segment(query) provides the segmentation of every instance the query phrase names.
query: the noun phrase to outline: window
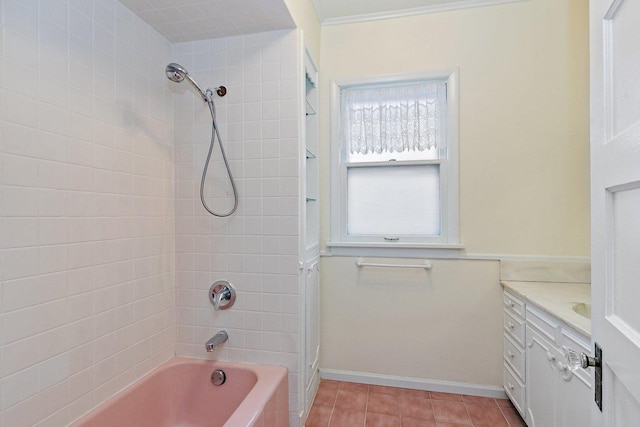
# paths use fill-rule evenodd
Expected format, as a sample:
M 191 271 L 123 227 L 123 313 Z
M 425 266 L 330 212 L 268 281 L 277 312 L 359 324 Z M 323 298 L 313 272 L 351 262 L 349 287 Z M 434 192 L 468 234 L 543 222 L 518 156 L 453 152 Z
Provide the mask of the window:
M 399 248 L 460 248 L 458 233 L 458 155 L 457 72 L 452 72 L 355 81 L 334 82 L 332 105 L 332 242 L 328 243 L 333 252 L 340 248 L 358 247 Z

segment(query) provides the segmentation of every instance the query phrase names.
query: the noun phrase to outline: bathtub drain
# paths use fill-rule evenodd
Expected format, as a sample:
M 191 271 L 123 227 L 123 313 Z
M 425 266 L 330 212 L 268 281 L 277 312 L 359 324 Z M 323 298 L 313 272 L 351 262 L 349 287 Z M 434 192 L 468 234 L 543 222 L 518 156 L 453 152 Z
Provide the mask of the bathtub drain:
M 219 386 L 225 383 L 226 379 L 226 375 L 224 371 L 220 369 L 217 369 L 212 372 L 211 377 L 211 381 L 213 385 L 218 386 Z

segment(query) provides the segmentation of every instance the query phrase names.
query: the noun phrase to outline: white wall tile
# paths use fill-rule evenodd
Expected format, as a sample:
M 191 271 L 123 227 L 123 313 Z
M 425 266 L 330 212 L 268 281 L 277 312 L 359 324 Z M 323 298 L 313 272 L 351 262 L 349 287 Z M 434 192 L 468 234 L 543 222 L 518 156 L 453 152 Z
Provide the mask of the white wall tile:
M 34 246 L 38 245 L 38 219 L 34 217 L 7 217 L 0 220 L 0 228 L 3 238 L 2 242 L 0 244 L 4 248 L 14 248 Z
M 9 91 L 34 99 L 38 97 L 38 85 L 33 83 L 38 81 L 38 74 L 37 69 L 25 65 L 25 64 L 7 59 L 5 65 L 7 68 L 13 71 L 10 73 L 6 73 L 6 77 L 3 83 L 4 88 Z
M 2 164 L 2 175 L 3 183 L 8 185 L 25 186 L 35 187 L 38 182 L 38 164 L 33 159 L 21 156 L 7 155 L 3 155 Z
M 38 368 L 35 366 L 6 377 L 1 380 L 2 390 L 2 401 L 1 409 L 3 410 L 22 400 L 31 396 L 38 392 Z
M 134 358 L 126 356 L 134 349 L 133 335 L 140 342 L 154 342 L 156 353 L 166 355 L 166 349 L 173 351 L 175 341 L 162 331 L 173 330 L 173 219 L 173 150 L 167 144 L 173 140 L 173 103 L 163 75 L 148 72 L 169 60 L 170 45 L 117 2 L 110 0 L 92 2 L 72 0 L 20 1 L 9 0 L 1 3 L 3 20 L 2 67 L 9 66 L 15 71 L 1 80 L 2 100 L 0 159 L 0 214 L 2 303 L 0 310 L 2 330 L 1 355 L 2 409 L 0 415 L 3 425 L 65 425 L 97 403 L 91 396 L 95 365 L 103 352 L 93 349 L 117 336 L 123 338 L 108 349 L 120 363 L 117 373 L 129 372 L 130 380 L 144 373 L 146 368 L 162 361 L 148 351 L 136 350 Z M 162 283 L 151 296 L 134 295 L 133 259 L 147 259 L 137 279 L 149 284 L 149 290 Z M 131 193 L 136 176 L 147 182 L 141 195 L 151 208 L 135 212 Z M 137 73 L 116 73 L 116 63 L 135 62 Z M 135 245 L 136 239 L 146 234 L 159 237 L 159 242 Z M 149 168 L 133 171 L 133 150 Z M 136 333 L 118 333 L 119 328 L 126 328 L 131 324 L 154 325 L 136 328 Z M 121 377 L 100 390 L 113 390 L 124 385 Z M 82 385 L 80 394 L 66 394 L 69 384 Z M 134 216 L 144 225 L 144 229 L 134 229 Z M 133 316 L 136 301 L 141 309 L 139 318 Z
M 4 263 L 3 280 L 9 280 L 33 276 L 37 273 L 34 270 L 34 266 L 37 266 L 38 254 L 38 248 L 31 247 L 27 248 L 10 249 L 3 251 L 3 261 Z

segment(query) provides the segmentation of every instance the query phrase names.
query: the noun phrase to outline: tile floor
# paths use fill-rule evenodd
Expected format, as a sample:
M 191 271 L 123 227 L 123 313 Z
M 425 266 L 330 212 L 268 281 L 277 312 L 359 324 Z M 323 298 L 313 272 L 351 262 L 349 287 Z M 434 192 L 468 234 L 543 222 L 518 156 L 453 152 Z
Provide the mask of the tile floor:
M 467 426 L 481 427 L 527 427 L 508 400 L 406 389 L 326 380 L 322 380 L 305 427 L 462 427 Z

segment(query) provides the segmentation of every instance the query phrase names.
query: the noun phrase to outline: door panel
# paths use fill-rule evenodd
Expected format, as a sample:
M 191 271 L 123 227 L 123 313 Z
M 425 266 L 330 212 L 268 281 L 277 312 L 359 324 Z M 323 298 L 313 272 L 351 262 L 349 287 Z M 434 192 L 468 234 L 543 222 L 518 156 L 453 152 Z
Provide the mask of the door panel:
M 319 301 L 320 301 L 319 286 L 319 259 L 316 257 L 307 263 L 306 292 L 306 317 L 305 321 L 306 325 L 305 335 L 306 355 L 305 366 L 306 378 L 305 385 L 309 384 L 318 368 L 319 362 L 320 334 Z
M 609 45 L 605 50 L 608 55 L 608 60 L 611 65 L 610 78 L 612 85 L 609 89 L 611 93 L 612 122 L 611 123 L 612 131 L 611 135 L 617 136 L 623 133 L 638 122 L 640 115 L 640 71 L 640 61 L 638 61 L 638 43 L 639 43 L 637 26 L 640 15 L 640 1 L 624 1 L 611 15 L 607 21 L 610 36 Z M 635 44 L 628 43 L 635 38 Z
M 559 389 L 562 396 L 558 396 L 558 402 L 561 402 L 556 422 L 556 426 L 561 427 L 583 427 L 590 425 L 590 412 L 585 410 L 585 402 L 590 402 L 592 397 L 592 385 L 573 373 L 566 373 L 559 375 Z
M 631 331 L 640 331 L 640 284 L 638 280 L 640 276 L 640 264 L 636 261 L 640 259 L 640 189 L 634 188 L 629 190 L 613 192 L 610 217 L 613 222 L 612 226 L 613 242 L 613 275 L 609 290 L 609 299 L 612 303 L 607 312 L 607 317 L 627 325 Z
M 638 424 L 638 414 L 640 414 L 640 407 L 638 401 L 634 399 L 626 388 L 619 381 L 615 381 L 613 388 L 616 399 L 613 403 L 615 407 L 613 412 L 616 414 L 617 426 L 633 426 Z
M 635 425 L 640 418 L 640 316 L 640 266 L 638 262 L 640 251 L 640 51 L 640 26 L 637 21 L 640 14 L 640 2 L 633 0 L 590 0 L 591 135 L 592 265 L 592 340 L 603 347 L 603 413 L 593 404 L 591 426 L 608 427 Z
M 526 387 L 527 411 L 526 421 L 529 427 L 552 427 L 556 425 L 556 403 L 558 390 L 557 383 L 559 375 L 555 364 L 560 356 L 549 342 L 527 324 L 527 344 L 526 371 L 527 383 Z

